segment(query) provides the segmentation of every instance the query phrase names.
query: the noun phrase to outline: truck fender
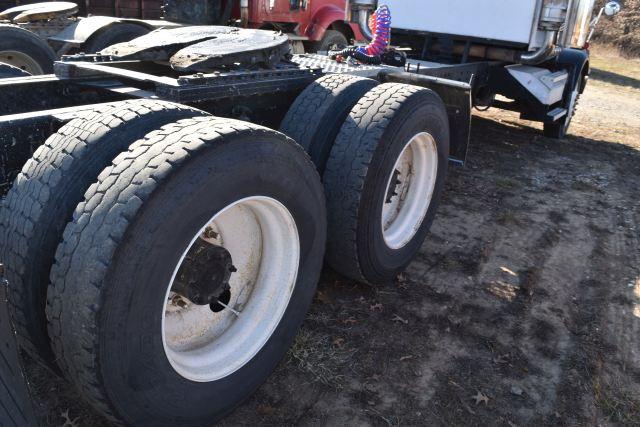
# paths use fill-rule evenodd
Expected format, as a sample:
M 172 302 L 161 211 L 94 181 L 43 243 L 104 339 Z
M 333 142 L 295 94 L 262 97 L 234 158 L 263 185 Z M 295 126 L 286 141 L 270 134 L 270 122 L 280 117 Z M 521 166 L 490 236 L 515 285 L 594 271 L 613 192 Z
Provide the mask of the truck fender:
M 585 50 L 569 48 L 564 48 L 556 58 L 555 63 L 557 69 L 563 69 L 568 71 L 569 75 L 566 89 L 570 92 L 573 87 L 577 84 L 580 84 L 580 93 L 584 92 L 589 72 L 589 53 Z
M 345 22 L 346 15 L 345 10 L 333 5 L 326 5 L 319 8 L 313 15 L 308 26 L 304 31 L 304 35 L 313 41 L 320 41 L 329 27 L 335 22 L 345 23 L 348 26 Z
M 133 23 L 147 28 L 151 30 L 160 28 L 177 27 L 181 25 L 165 21 L 157 20 L 147 20 L 131 19 L 101 16 L 93 16 L 84 18 L 78 20 L 67 27 L 63 31 L 58 34 L 47 38 L 50 40 L 77 45 L 81 45 L 87 41 L 92 36 L 110 26 L 119 23 Z

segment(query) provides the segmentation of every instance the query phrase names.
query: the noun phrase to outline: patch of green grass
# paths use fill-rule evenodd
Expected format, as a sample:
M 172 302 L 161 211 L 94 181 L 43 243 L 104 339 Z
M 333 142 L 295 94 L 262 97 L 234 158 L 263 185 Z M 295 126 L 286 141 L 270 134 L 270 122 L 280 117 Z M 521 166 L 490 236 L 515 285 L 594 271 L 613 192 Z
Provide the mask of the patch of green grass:
M 596 399 L 596 403 L 603 413 L 607 418 L 609 422 L 624 425 L 640 425 L 640 401 L 636 396 L 632 395 L 622 387 L 614 386 L 607 384 L 601 384 L 598 380 L 594 384 L 594 390 Z
M 494 183 L 498 186 L 503 188 L 510 189 L 520 188 L 522 187 L 522 183 L 518 180 L 507 176 L 499 176 L 494 179 Z
M 598 186 L 588 181 L 582 180 L 576 180 L 571 183 L 571 188 L 576 191 L 593 192 L 600 192 L 600 190 Z
M 517 214 L 517 213 L 512 210 L 508 209 L 499 213 L 496 219 L 497 223 L 504 226 L 509 225 L 523 226 L 524 224 Z

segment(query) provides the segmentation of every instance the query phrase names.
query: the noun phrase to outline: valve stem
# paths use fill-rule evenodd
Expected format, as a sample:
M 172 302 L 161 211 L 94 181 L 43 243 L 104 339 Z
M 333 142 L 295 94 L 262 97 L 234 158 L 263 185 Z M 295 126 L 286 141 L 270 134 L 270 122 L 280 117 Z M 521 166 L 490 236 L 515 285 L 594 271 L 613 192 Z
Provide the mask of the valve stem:
M 241 312 L 238 311 L 232 308 L 228 305 L 218 300 L 217 303 L 218 304 L 225 308 L 229 310 L 238 317 L 240 316 Z

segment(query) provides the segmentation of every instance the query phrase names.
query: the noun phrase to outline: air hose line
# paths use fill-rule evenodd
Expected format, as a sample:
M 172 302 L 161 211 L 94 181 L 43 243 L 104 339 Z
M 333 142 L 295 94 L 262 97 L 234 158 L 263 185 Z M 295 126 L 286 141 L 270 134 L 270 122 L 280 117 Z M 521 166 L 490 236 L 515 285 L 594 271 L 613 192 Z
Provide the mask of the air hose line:
M 381 56 L 389 47 L 391 35 L 391 13 L 389 7 L 381 4 L 371 17 L 369 22 L 369 26 L 372 30 L 373 38 L 369 45 L 360 47 L 349 47 L 341 51 L 335 52 L 330 52 L 333 59 L 352 57 L 360 62 L 368 64 L 372 64 L 376 65 L 381 63 Z

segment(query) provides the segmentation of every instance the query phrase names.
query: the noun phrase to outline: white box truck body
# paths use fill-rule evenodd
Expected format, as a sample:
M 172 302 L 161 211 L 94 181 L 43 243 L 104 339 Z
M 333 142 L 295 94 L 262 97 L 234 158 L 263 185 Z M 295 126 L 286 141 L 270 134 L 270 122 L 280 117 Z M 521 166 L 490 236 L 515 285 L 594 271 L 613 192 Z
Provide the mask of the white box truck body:
M 539 28 L 540 21 L 545 19 L 564 24 L 566 28 L 560 36 L 564 41 L 563 45 L 582 49 L 585 43 L 595 0 L 552 1 L 534 0 L 459 0 L 447 3 L 436 0 L 388 0 L 384 2 L 393 10 L 393 27 L 399 29 L 454 35 L 489 41 L 498 44 L 526 45 L 531 51 L 541 47 L 545 40 L 544 29 Z
M 537 0 L 531 0 L 459 0 L 455 2 L 444 3 L 437 0 L 387 0 L 386 4 L 392 9 L 394 28 L 464 36 L 475 38 L 521 44 L 529 44 L 531 39 L 531 27 L 536 18 Z

